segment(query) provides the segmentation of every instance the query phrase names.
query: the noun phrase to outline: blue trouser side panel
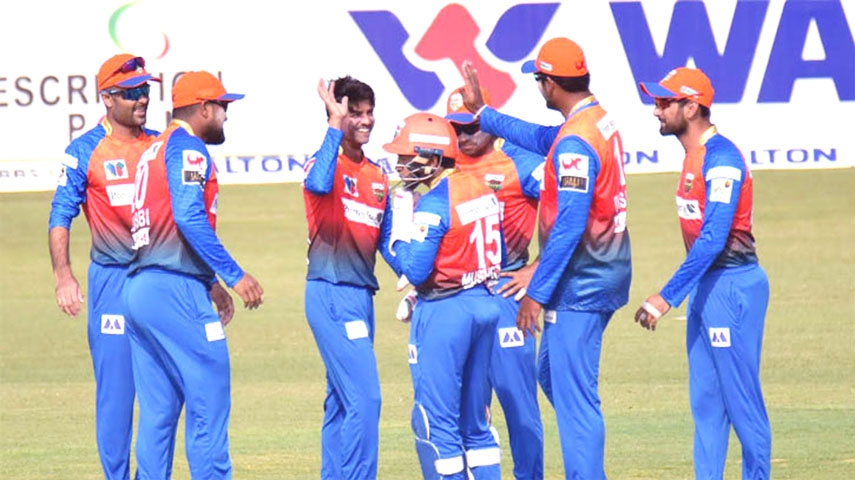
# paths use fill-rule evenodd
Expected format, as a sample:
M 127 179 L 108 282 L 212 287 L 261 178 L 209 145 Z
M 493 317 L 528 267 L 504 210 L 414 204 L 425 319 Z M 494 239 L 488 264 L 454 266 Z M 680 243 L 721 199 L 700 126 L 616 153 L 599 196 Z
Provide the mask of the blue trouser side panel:
M 500 315 L 492 355 L 490 369 L 490 379 L 504 413 L 508 431 L 509 443 L 514 463 L 514 479 L 519 480 L 539 480 L 543 478 L 544 459 L 543 434 L 542 424 L 537 397 L 536 340 L 534 336 L 523 336 L 522 332 L 516 328 L 516 319 L 520 304 L 512 296 L 507 298 L 496 294 L 495 298 L 500 307 Z M 497 288 L 511 280 L 507 277 L 502 277 Z
M 415 307 L 410 333 L 410 365 L 415 401 L 424 408 L 430 427 L 430 440 L 437 448 L 441 462 L 464 456 L 467 450 L 499 449 L 487 423 L 485 407 L 490 399 L 489 365 L 499 313 L 497 304 L 485 287 L 476 287 L 443 299 L 430 301 L 420 300 Z M 498 468 L 477 468 L 472 473 L 478 478 L 478 469 L 488 474 L 498 473 Z M 455 480 L 465 478 L 465 471 L 442 477 Z
M 539 354 L 539 378 L 545 394 L 554 407 L 559 431 L 566 479 L 581 478 L 593 480 L 605 480 L 604 458 L 605 430 L 598 391 L 599 365 L 603 334 L 613 312 L 592 312 L 558 311 L 555 323 L 545 323 Z
M 771 445 L 771 431 L 762 393 L 759 371 L 766 310 L 769 298 L 769 284 L 765 272 L 757 265 L 713 270 L 703 277 L 689 303 L 686 343 L 689 366 L 690 403 L 695 424 L 694 455 L 696 479 L 721 479 L 724 473 L 730 427 L 732 425 L 742 445 L 743 459 L 743 479 L 770 479 Z
M 94 371 L 96 390 L 96 439 L 102 467 L 107 480 L 128 480 L 130 476 L 130 452 L 132 439 L 135 391 L 129 339 L 126 333 L 126 310 L 122 294 L 128 269 L 124 266 L 106 266 L 91 262 L 88 271 L 88 340 Z
M 305 298 L 306 316 L 326 368 L 327 393 L 324 405 L 324 421 L 322 429 L 322 454 L 321 479 L 374 479 L 377 475 L 379 432 L 379 418 L 381 407 L 381 393 L 373 342 L 375 325 L 372 290 L 360 287 L 334 284 L 320 280 L 311 280 L 306 283 Z
M 185 422 L 186 452 L 192 479 L 219 480 L 232 478 L 232 468 L 228 450 L 228 426 L 230 411 L 230 365 L 227 343 L 219 318 L 212 305 L 207 286 L 194 278 L 153 269 L 145 269 L 127 280 L 126 295 L 129 317 L 129 329 L 140 413 L 136 452 L 139 480 L 160 480 L 170 478 L 175 444 L 175 435 L 182 404 L 185 408 Z

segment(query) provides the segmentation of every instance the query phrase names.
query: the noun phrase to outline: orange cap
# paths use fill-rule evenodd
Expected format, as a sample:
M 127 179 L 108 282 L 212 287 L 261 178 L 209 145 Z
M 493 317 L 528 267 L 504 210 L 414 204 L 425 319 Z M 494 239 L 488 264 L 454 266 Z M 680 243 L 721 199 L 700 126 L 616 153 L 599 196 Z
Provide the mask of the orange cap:
M 521 69 L 523 73 L 541 73 L 558 77 L 581 77 L 588 73 L 585 57 L 581 47 L 570 39 L 562 37 L 557 37 L 547 41 L 540 49 L 535 60 L 530 60 L 524 63 Z
M 699 69 L 680 67 L 669 72 L 659 83 L 643 82 L 639 84 L 642 91 L 651 97 L 658 98 L 690 99 L 709 108 L 713 102 L 714 90 L 708 77 Z
M 99 92 L 112 87 L 127 88 L 131 88 L 136 87 L 150 81 L 160 82 L 161 80 L 149 74 L 145 71 L 145 60 L 141 57 L 137 57 L 130 54 L 119 54 L 112 57 L 102 64 L 97 75 L 98 89 Z
M 206 71 L 193 71 L 185 73 L 177 80 L 172 89 L 172 96 L 173 108 L 177 109 L 186 106 L 214 100 L 225 102 L 231 102 L 243 98 L 244 94 L 227 93 L 225 88 L 218 78 Z
M 451 92 L 447 100 L 447 115 L 444 117 L 450 122 L 458 124 L 469 124 L 473 123 L 477 120 L 472 112 L 465 107 L 463 100 L 463 93 L 464 87 L 459 87 Z M 484 87 L 480 87 L 481 95 L 485 105 L 489 105 L 491 102 L 488 92 Z
M 451 124 L 442 117 L 426 112 L 419 112 L 407 117 L 402 124 L 398 126 L 395 136 L 391 142 L 383 145 L 383 149 L 390 153 L 401 155 L 418 155 L 422 153 L 435 154 L 443 157 L 456 158 L 458 153 L 457 136 Z

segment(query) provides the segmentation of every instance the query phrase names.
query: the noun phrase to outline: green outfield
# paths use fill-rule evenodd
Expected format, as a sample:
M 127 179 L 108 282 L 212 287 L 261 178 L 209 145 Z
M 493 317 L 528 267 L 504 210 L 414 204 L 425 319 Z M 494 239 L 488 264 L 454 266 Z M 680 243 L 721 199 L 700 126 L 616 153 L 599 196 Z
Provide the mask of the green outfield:
M 773 479 L 855 479 L 855 190 L 855 169 L 793 172 L 765 171 L 755 173 L 755 230 L 761 262 L 770 277 L 772 292 L 763 351 L 762 379 L 773 430 Z M 301 193 L 298 185 L 222 186 L 219 205 L 219 234 L 236 259 L 265 287 L 265 304 L 256 312 L 239 311 L 227 330 L 232 359 L 233 403 L 230 432 L 234 477 L 241 480 L 315 479 L 319 477 L 319 432 L 325 388 L 324 370 L 303 314 L 306 235 Z M 0 478 L 14 480 L 103 479 L 94 442 L 93 403 L 94 390 L 84 317 L 69 319 L 56 308 L 46 232 L 51 193 L 0 195 Z M 629 228 L 632 238 L 634 271 L 630 304 L 616 313 L 605 335 L 599 388 L 606 422 L 606 469 L 611 479 L 693 479 L 691 453 L 693 429 L 688 404 L 683 308 L 670 312 L 653 334 L 634 324 L 631 316 L 639 302 L 662 286 L 684 256 L 674 205 L 675 174 L 629 176 Z M 376 298 L 377 323 L 376 348 L 383 392 L 379 479 L 413 479 L 419 477 L 409 424 L 412 394 L 407 359 L 408 327 L 393 319 L 398 300 L 393 276 L 382 260 L 378 269 L 382 287 Z M 556 424 L 551 406 L 541 397 L 546 443 L 546 479 L 563 478 Z M 88 236 L 84 221 L 78 219 L 72 233 L 73 266 L 78 277 L 85 285 Z M 740 447 L 732 435 L 726 479 L 741 478 Z M 188 479 L 181 427 L 177 446 L 174 479 Z M 507 441 L 502 443 L 504 478 L 512 478 Z M 496 407 L 495 421 L 506 440 L 503 417 Z

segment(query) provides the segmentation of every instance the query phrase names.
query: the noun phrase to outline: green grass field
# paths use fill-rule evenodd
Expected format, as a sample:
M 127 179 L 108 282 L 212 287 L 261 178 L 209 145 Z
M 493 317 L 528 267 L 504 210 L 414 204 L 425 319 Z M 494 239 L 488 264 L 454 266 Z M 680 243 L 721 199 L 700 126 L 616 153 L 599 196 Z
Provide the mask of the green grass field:
M 855 215 L 855 169 L 794 172 L 764 171 L 755 173 L 755 229 L 761 262 L 770 276 L 772 294 L 764 342 L 762 377 L 773 433 L 773 479 L 855 479 Z M 266 288 L 265 303 L 258 312 L 239 311 L 227 330 L 232 358 L 233 402 L 230 432 L 234 477 L 243 480 L 315 479 L 319 477 L 319 434 L 325 385 L 323 366 L 303 315 L 306 233 L 300 186 L 286 185 L 221 187 L 219 234 L 233 255 Z M 51 193 L 0 195 L 0 452 L 0 478 L 14 480 L 103 479 L 94 441 L 94 388 L 83 317 L 68 319 L 57 309 L 45 237 Z M 693 479 L 691 453 L 693 429 L 688 403 L 683 308 L 670 312 L 653 334 L 631 321 L 635 306 L 663 285 L 684 256 L 673 200 L 676 174 L 629 176 L 629 228 L 632 235 L 634 270 L 630 304 L 616 313 L 605 335 L 599 388 L 606 422 L 606 470 L 612 479 Z M 393 319 L 398 300 L 391 271 L 382 262 L 378 268 L 382 289 L 376 297 L 377 325 L 376 348 L 383 393 L 379 479 L 418 479 L 418 466 L 409 425 L 412 394 L 407 361 L 408 327 Z M 553 408 L 540 396 L 546 439 L 546 479 L 564 478 Z M 78 278 L 85 283 L 89 237 L 83 219 L 76 220 L 72 235 L 73 265 Z M 739 479 L 741 466 L 739 441 L 732 435 L 726 479 Z M 181 428 L 173 478 L 188 479 Z M 511 478 L 510 453 L 503 442 L 503 478 Z M 495 406 L 495 422 L 506 437 L 501 411 Z

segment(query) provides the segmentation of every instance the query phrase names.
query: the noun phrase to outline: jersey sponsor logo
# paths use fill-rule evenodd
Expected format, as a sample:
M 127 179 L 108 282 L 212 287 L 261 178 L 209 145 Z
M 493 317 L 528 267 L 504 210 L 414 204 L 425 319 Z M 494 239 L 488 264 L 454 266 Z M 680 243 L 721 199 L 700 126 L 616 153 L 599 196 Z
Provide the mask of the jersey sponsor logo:
M 350 340 L 355 340 L 364 338 L 368 338 L 369 334 L 368 328 L 366 323 L 362 320 L 353 320 L 345 323 L 345 327 L 347 338 Z
M 378 182 L 372 182 L 371 187 L 372 187 L 372 191 L 374 195 L 378 202 L 383 202 L 385 198 L 385 189 L 386 191 L 385 184 Z
M 408 344 L 408 363 L 411 364 L 417 364 L 418 362 L 418 354 L 417 347 L 413 344 Z
M 344 189 L 345 193 L 351 196 L 359 198 L 359 193 L 357 187 L 357 179 L 343 174 Z
M 495 107 L 503 107 L 517 87 L 508 70 L 518 71 L 519 65 L 503 65 L 498 68 L 484 58 L 480 53 L 486 47 L 492 61 L 515 63 L 528 59 L 537 46 L 560 3 L 526 4 L 513 5 L 500 15 L 484 46 L 476 45 L 476 41 L 486 37 L 481 33 L 490 29 L 481 27 L 466 8 L 458 3 L 451 3 L 442 8 L 433 19 L 422 16 L 418 18 L 420 25 L 413 26 L 413 31 L 425 31 L 421 39 L 415 39 L 395 14 L 387 10 L 349 11 L 351 16 L 409 103 L 418 110 L 429 110 L 443 97 L 446 87 L 436 72 L 422 70 L 416 65 L 440 65 L 448 61 L 459 69 L 464 60 L 470 60 L 478 70 L 482 84 L 490 85 L 491 99 Z M 417 57 L 415 63 L 406 57 L 410 48 Z M 408 44 L 416 47 L 405 48 Z
M 603 138 L 607 140 L 611 138 L 617 131 L 617 127 L 616 123 L 608 113 L 597 122 L 597 126 Z
M 216 321 L 204 324 L 206 336 L 208 342 L 220 341 L 226 338 L 224 329 L 222 323 L 220 321 Z
M 711 346 L 715 348 L 727 348 L 731 346 L 731 336 L 729 327 L 717 328 L 712 328 L 712 327 L 708 329 Z
M 120 180 L 129 178 L 128 168 L 125 161 L 121 159 L 116 160 L 108 160 L 104 161 L 105 180 L 109 181 Z
M 588 183 L 589 157 L 587 156 L 574 153 L 561 153 L 558 158 L 558 180 L 559 190 L 569 190 L 583 192 L 588 192 Z
M 685 199 L 678 196 L 676 198 L 678 218 L 689 220 L 701 220 L 702 216 L 698 200 Z
M 125 331 L 125 320 L 123 315 L 107 314 L 103 314 L 101 317 L 101 333 L 109 335 L 124 335 Z
M 731 200 L 733 187 L 733 180 L 726 178 L 716 178 L 710 181 L 710 188 L 709 201 L 729 204 Z
M 79 162 L 78 158 L 65 152 L 62 157 L 61 164 L 69 168 L 74 169 L 78 168 Z
M 498 334 L 501 348 L 512 348 L 524 346 L 524 340 L 522 331 L 515 327 L 498 328 Z
M 133 203 L 134 190 L 135 186 L 131 183 L 125 183 L 127 184 L 107 185 L 105 188 L 109 203 L 112 207 L 129 206 Z
M 375 208 L 350 199 L 342 198 L 345 218 L 353 222 L 363 224 L 373 228 L 379 228 L 383 217 L 383 210 Z
M 557 312 L 554 310 L 544 310 L 543 316 L 544 320 L 544 322 L 553 324 L 557 323 Z
M 484 177 L 485 186 L 486 185 L 494 191 L 500 190 L 504 182 L 505 176 L 500 174 L 493 174 L 487 173 Z
M 491 194 L 479 197 L 459 204 L 455 206 L 455 210 L 462 225 L 466 225 L 473 222 L 491 215 L 499 215 L 499 206 L 497 197 Z
M 205 175 L 207 168 L 207 157 L 201 152 L 194 150 L 184 150 L 182 153 L 182 183 L 186 185 L 196 184 L 202 186 L 205 182 Z

